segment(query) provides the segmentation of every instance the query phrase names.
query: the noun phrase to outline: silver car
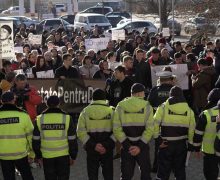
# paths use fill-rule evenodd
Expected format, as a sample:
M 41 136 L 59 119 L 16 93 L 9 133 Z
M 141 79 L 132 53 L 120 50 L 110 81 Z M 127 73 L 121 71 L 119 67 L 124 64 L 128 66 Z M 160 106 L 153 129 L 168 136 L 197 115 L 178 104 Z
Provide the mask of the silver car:
M 38 20 L 34 20 L 28 17 L 24 16 L 10 16 L 10 17 L 18 19 L 20 22 L 24 24 L 28 27 L 31 25 L 37 26 L 40 22 Z
M 112 30 L 117 30 L 126 29 L 128 32 L 132 32 L 134 30 L 139 31 L 141 33 L 146 26 L 148 28 L 148 32 L 150 37 L 154 36 L 158 32 L 156 26 L 152 23 L 150 21 L 142 20 L 133 20 L 131 21 L 130 21 L 123 23 L 115 28 L 112 28 Z

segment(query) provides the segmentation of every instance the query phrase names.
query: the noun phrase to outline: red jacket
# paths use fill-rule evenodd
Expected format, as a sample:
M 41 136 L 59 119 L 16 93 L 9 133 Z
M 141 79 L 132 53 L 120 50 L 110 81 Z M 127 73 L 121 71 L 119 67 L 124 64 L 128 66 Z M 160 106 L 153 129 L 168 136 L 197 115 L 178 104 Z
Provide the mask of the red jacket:
M 34 121 L 37 115 L 37 113 L 36 106 L 40 104 L 42 101 L 42 97 L 38 95 L 37 91 L 34 87 L 30 86 L 30 91 L 26 94 L 29 95 L 29 100 L 25 101 L 25 106 L 28 113 L 32 121 Z

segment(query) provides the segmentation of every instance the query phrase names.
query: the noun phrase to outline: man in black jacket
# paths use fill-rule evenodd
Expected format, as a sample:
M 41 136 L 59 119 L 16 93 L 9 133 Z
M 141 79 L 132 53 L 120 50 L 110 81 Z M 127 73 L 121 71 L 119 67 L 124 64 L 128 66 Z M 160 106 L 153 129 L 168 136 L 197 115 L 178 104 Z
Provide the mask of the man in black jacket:
M 136 49 L 136 59 L 134 61 L 135 77 L 137 83 L 140 83 L 144 85 L 146 89 L 150 90 L 152 86 L 151 79 L 151 73 L 150 64 L 146 62 L 145 63 L 144 55 L 144 51 L 142 49 L 138 49 L 137 51 Z

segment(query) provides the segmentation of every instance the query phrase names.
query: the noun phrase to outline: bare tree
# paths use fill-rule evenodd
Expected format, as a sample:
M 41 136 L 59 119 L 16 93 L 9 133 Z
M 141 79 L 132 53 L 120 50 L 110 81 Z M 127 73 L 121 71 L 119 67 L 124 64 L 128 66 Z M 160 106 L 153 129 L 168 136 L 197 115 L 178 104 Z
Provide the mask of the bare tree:
M 172 10 L 172 1 L 170 0 L 126 0 L 124 1 L 129 4 L 130 7 L 133 7 L 133 8 L 129 10 L 134 10 L 134 8 L 135 6 L 135 9 L 141 9 L 138 11 L 144 14 L 147 13 L 149 14 L 150 13 L 158 14 L 159 16 L 159 1 L 160 1 L 161 5 L 161 22 L 163 27 L 166 27 L 167 25 L 167 21 L 170 14 Z M 177 0 L 174 0 L 174 4 L 178 3 L 177 2 Z

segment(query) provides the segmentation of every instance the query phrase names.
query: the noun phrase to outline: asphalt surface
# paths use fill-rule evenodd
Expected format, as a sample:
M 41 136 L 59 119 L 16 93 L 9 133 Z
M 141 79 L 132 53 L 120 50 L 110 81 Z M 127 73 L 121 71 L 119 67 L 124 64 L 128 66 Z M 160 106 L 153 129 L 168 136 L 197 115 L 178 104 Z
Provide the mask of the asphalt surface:
M 86 160 L 86 156 L 85 152 L 82 148 L 81 144 L 79 144 L 79 153 L 76 161 L 74 166 L 71 167 L 71 174 L 70 179 L 73 180 L 87 180 Z M 205 180 L 205 179 L 202 172 L 202 159 L 199 160 L 194 158 L 193 155 L 192 155 L 189 162 L 189 166 L 186 168 L 187 180 Z M 114 161 L 114 180 L 119 180 L 120 178 L 120 159 Z M 32 169 L 33 175 L 34 173 L 35 180 L 44 180 L 43 171 L 43 169 L 42 168 L 38 168 L 36 169 Z M 133 180 L 138 180 L 140 179 L 140 175 L 138 167 L 136 166 L 135 174 L 134 175 Z M 100 167 L 100 171 L 99 176 L 100 174 L 99 180 L 103 180 L 102 176 L 101 175 L 101 169 Z M 0 180 L 3 180 L 2 173 L 0 169 Z M 152 155 L 153 146 L 152 142 L 150 146 L 151 148 L 151 153 Z M 17 175 L 17 180 L 22 180 L 22 178 L 18 176 Z M 172 180 L 174 179 L 173 175 L 171 175 L 170 180 Z M 155 175 L 156 174 L 152 174 L 152 179 L 154 179 Z M 151 156 L 151 159 L 153 159 L 153 156 Z

